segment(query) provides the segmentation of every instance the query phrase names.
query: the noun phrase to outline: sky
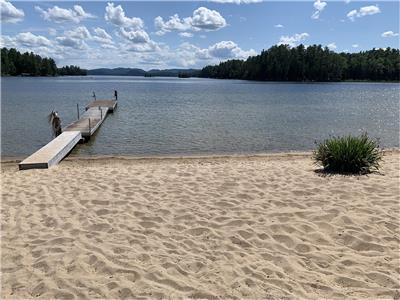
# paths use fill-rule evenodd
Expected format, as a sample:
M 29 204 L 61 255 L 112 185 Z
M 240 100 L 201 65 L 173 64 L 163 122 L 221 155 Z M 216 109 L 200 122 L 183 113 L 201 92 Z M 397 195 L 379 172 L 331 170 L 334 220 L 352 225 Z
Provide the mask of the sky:
M 354 1 L 350 0 L 330 1 L 319 0 L 313 1 L 228 0 L 192 1 L 78 1 L 54 1 L 50 2 L 34 1 L 12 1 L 0 0 L 1 10 L 1 47 L 16 48 L 21 51 L 31 51 L 40 55 L 54 58 L 58 66 L 73 64 L 87 69 L 98 68 L 130 67 L 146 69 L 185 68 L 199 68 L 230 59 L 245 59 L 275 45 L 286 44 L 290 46 L 320 44 L 338 52 L 357 52 L 374 48 L 399 48 L 399 1 Z

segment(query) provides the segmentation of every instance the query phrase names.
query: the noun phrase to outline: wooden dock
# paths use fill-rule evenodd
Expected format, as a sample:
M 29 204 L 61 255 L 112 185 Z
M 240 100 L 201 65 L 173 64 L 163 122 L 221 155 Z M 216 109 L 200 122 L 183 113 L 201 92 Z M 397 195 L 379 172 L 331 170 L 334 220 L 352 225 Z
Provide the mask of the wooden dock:
M 46 145 L 27 158 L 19 164 L 19 169 L 23 170 L 35 168 L 48 168 L 56 164 L 64 158 L 82 138 L 80 131 L 71 131 L 69 132 L 64 132 L 56 138 Z
M 23 170 L 35 168 L 48 168 L 60 162 L 74 147 L 79 141 L 86 141 L 93 135 L 103 122 L 109 112 L 113 112 L 117 105 L 117 101 L 113 100 L 96 100 L 91 102 L 86 106 L 84 114 L 76 121 L 62 129 L 62 134 L 24 160 L 19 165 L 19 169 Z

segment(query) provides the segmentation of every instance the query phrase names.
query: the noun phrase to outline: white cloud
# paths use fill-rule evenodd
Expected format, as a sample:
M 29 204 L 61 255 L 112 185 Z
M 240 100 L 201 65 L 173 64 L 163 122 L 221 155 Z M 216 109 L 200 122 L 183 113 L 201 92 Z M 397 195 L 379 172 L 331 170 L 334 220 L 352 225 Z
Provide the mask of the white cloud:
M 93 39 L 93 40 L 102 44 L 113 44 L 112 37 L 103 29 L 98 27 L 94 29 L 95 36 L 94 34 Z
M 35 10 L 39 12 L 44 20 L 51 21 L 56 23 L 60 23 L 69 22 L 79 23 L 83 20 L 89 18 L 94 18 L 95 16 L 89 13 L 86 13 L 80 5 L 74 5 L 72 9 L 66 9 L 55 6 L 44 11 L 40 6 L 35 6 Z
M 22 21 L 24 18 L 24 11 L 21 9 L 17 9 L 13 4 L 9 2 L 4 0 L 0 0 L 1 20 L 2 22 L 11 23 L 16 23 Z
M 273 26 L 276 28 L 283 28 L 285 27 L 281 24 L 277 24 Z
M 395 37 L 399 35 L 399 34 L 392 31 L 385 31 L 387 32 L 383 32 L 381 35 L 381 36 L 386 38 L 389 37 Z
M 187 42 L 183 43 L 176 49 L 164 49 L 167 51 L 162 56 L 164 60 L 168 60 L 170 64 L 185 67 L 196 66 L 200 61 L 201 67 L 205 64 L 214 64 L 229 59 L 247 59 L 249 56 L 256 55 L 256 52 L 252 49 L 246 51 L 240 48 L 237 44 L 232 41 L 222 41 L 205 48 L 201 48 Z
M 33 52 L 42 56 L 47 57 L 58 58 L 62 56 L 62 50 L 57 44 L 43 36 L 34 34 L 30 32 L 22 32 L 13 37 L 7 36 L 1 36 L 1 47 L 13 48 L 17 48 L 21 52 Z
M 336 50 L 337 48 L 336 44 L 334 43 L 336 42 L 333 42 L 327 45 L 327 47 L 331 50 Z
M 106 11 L 105 16 L 105 20 L 117 26 L 127 28 L 136 28 L 134 29 L 142 28 L 144 25 L 142 19 L 134 17 L 130 18 L 125 16 L 125 13 L 121 5 L 119 5 L 115 7 L 113 3 L 107 3 Z
M 182 37 L 189 38 L 193 37 L 193 34 L 189 32 L 182 32 L 178 34 Z
M 296 33 L 295 35 L 291 36 L 281 36 L 279 41 L 278 45 L 288 45 L 291 47 L 295 47 L 299 42 L 303 41 L 309 37 L 309 34 L 307 33 L 302 33 L 298 34 Z
M 208 48 L 208 52 L 210 56 L 223 59 L 235 58 L 240 59 L 244 59 L 250 56 L 255 55 L 256 55 L 256 52 L 252 49 L 251 49 L 247 51 L 241 49 L 237 44 L 232 41 L 222 41 L 213 45 Z
M 360 46 L 357 44 L 353 44 L 352 47 L 354 48 L 358 48 Z
M 263 1 L 264 0 L 210 0 L 211 2 L 222 3 L 229 3 L 240 4 L 244 4 L 259 3 Z
M 64 32 L 64 35 L 62 36 L 57 37 L 56 40 L 60 45 L 78 50 L 81 50 L 88 49 L 88 47 L 85 41 L 86 40 L 90 40 L 92 37 L 90 33 L 86 27 L 84 26 L 79 26 L 74 29 L 70 30 Z
M 363 16 L 376 14 L 381 12 L 378 6 L 370 5 L 372 6 L 361 7 L 359 11 L 360 16 Z
M 57 35 L 57 30 L 53 28 L 49 28 L 48 31 L 50 36 L 54 36 Z
M 84 26 L 79 26 L 72 30 L 67 31 L 66 30 L 65 35 L 72 38 L 81 39 L 90 39 L 91 37 L 91 35 L 87 28 Z
M 102 43 L 101 48 L 108 49 L 116 49 L 114 50 L 118 49 L 115 45 L 109 44 L 103 44 Z
M 217 30 L 226 26 L 227 25 L 225 19 L 221 16 L 219 12 L 204 7 L 200 7 L 193 12 L 191 23 L 193 27 L 206 30 Z
M 124 45 L 125 50 L 129 51 L 138 52 L 152 52 L 160 50 L 159 44 L 151 40 L 147 32 L 142 29 L 132 30 L 125 30 L 124 28 L 120 28 L 119 32 L 120 36 L 126 39 L 128 43 Z
M 22 45 L 28 47 L 38 47 L 42 46 L 47 47 L 51 47 L 52 43 L 46 37 L 38 35 L 33 34 L 30 32 L 22 32 L 24 33 L 20 33 L 15 36 L 15 41 L 20 45 Z
M 327 2 L 324 2 L 320 0 L 316 0 L 313 5 L 315 10 L 315 11 L 311 17 L 313 19 L 319 19 L 320 13 L 323 11 L 327 4 Z
M 379 13 L 381 13 L 381 11 L 377 5 L 373 5 L 369 6 L 361 7 L 358 11 L 355 9 L 350 11 L 347 15 L 348 18 L 352 21 L 354 21 L 356 17 L 360 18 L 368 15 L 373 15 Z
M 350 20 L 354 21 L 354 19 L 357 15 L 358 14 L 357 10 L 351 10 L 347 15 L 347 16 Z
M 143 30 L 135 30 L 127 31 L 123 28 L 121 28 L 120 31 L 121 35 L 127 39 L 128 40 L 134 43 L 148 43 L 150 40 L 150 38 L 148 34 Z
M 88 48 L 87 44 L 82 40 L 66 36 L 61 36 L 63 37 L 57 37 L 56 39 L 60 45 L 78 50 L 83 50 Z
M 192 16 L 181 19 L 178 14 L 169 17 L 169 20 L 165 21 L 160 15 L 154 19 L 154 25 L 157 30 L 156 35 L 162 35 L 168 32 L 177 31 L 197 31 L 201 30 L 210 31 L 219 30 L 227 25 L 226 20 L 221 16 L 219 12 L 203 7 L 201 7 L 195 10 L 194 9 Z
M 171 15 L 168 21 L 164 21 L 162 17 L 160 16 L 156 17 L 154 20 L 154 25 L 158 31 L 157 32 L 156 34 L 161 35 L 165 34 L 166 32 L 177 31 L 186 31 L 191 29 L 191 19 L 190 17 L 182 19 L 180 19 L 178 14 L 176 14 L 172 16 Z

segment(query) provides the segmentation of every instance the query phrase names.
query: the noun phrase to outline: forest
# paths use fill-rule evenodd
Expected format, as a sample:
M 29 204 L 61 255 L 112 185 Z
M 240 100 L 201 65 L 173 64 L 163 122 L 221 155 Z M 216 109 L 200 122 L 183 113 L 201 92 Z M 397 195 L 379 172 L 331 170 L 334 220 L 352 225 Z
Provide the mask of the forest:
M 250 57 L 246 60 L 229 60 L 214 66 L 207 66 L 202 69 L 199 77 L 227 79 L 239 79 L 269 81 L 318 81 L 322 82 L 329 81 L 400 81 L 400 56 L 399 49 L 374 49 L 357 53 L 337 53 L 319 45 L 314 45 L 306 47 L 303 45 L 291 48 L 287 45 L 278 45 L 262 51 L 260 55 Z
M 76 66 L 67 66 L 60 68 L 58 68 L 55 62 L 52 58 L 44 58 L 31 52 L 20 53 L 19 51 L 13 48 L 8 49 L 3 47 L 1 50 L 1 76 L 47 76 L 70 75 L 86 75 L 87 71 Z

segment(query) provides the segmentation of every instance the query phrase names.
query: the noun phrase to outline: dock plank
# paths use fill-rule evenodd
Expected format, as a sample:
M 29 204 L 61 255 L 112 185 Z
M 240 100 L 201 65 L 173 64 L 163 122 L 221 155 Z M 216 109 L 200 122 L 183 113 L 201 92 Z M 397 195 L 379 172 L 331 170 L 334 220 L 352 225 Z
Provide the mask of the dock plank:
M 89 108 L 96 107 L 108 107 L 108 108 L 111 113 L 115 108 L 117 104 L 117 101 L 115 100 L 94 100 L 87 105 L 85 109 L 88 110 Z
M 82 137 L 87 138 L 94 134 L 94 133 L 99 127 L 105 119 L 109 109 L 108 107 L 91 107 L 83 114 L 79 120 L 75 121 L 64 128 L 62 132 L 69 131 L 81 131 Z M 90 120 L 90 129 L 89 126 L 89 118 Z
M 19 164 L 19 169 L 23 170 L 35 168 L 48 168 L 56 164 L 64 158 L 82 138 L 80 131 L 70 131 L 68 132 L 64 132 L 56 138 L 24 160 Z

